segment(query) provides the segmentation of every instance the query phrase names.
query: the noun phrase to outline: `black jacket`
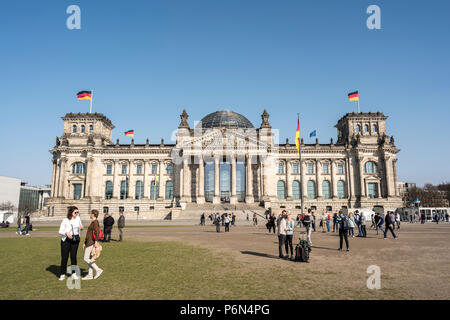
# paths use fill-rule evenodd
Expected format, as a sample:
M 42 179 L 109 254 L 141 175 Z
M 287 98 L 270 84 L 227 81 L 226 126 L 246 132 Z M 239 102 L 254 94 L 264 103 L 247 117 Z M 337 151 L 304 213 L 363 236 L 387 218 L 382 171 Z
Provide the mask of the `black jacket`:
M 108 216 L 108 217 L 104 219 L 103 223 L 104 227 L 112 227 L 114 225 L 114 221 L 115 222 L 113 217 L 112 216 Z

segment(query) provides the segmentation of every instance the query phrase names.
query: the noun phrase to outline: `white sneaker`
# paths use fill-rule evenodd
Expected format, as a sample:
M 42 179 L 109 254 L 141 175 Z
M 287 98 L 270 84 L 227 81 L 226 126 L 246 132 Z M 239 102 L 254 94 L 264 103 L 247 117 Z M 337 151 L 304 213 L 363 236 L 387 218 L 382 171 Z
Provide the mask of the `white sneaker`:
M 88 275 L 84 277 L 83 276 L 82 280 L 92 280 L 93 278 L 93 276 L 92 275 Z
M 61 281 L 65 280 L 65 275 L 62 275 L 59 277 L 59 281 Z
M 101 270 L 100 268 L 96 273 L 95 277 L 93 278 L 96 279 L 103 273 L 103 272 L 102 268 Z
M 29 232 L 28 234 L 27 232 L 26 236 L 30 236 Z

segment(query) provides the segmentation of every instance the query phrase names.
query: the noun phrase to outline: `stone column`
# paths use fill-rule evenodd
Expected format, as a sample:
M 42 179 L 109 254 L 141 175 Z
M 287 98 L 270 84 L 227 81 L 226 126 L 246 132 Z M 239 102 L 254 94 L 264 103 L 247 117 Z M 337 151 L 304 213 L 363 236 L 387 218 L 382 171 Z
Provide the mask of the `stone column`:
M 65 198 L 65 193 L 64 195 L 65 190 L 66 180 L 66 164 L 68 159 L 65 157 L 61 157 L 60 162 L 60 169 L 59 188 L 59 197 L 61 198 Z
M 185 158 L 183 161 L 183 190 L 183 198 L 184 200 L 189 202 L 191 201 L 190 192 L 190 186 L 189 182 L 190 176 L 189 159 Z
M 306 162 L 302 160 L 302 162 L 300 165 L 302 166 L 301 177 L 300 177 L 301 179 L 302 195 L 304 199 L 308 199 L 308 194 L 307 183 L 308 181 L 305 176 L 305 172 L 307 172 L 307 166 Z
M 260 163 L 257 159 L 258 164 L 257 162 L 256 177 L 256 182 L 257 188 L 254 192 L 259 202 L 260 201 L 261 201 L 262 194 L 261 185 L 262 187 L 261 180 L 261 170 Z M 253 183 L 253 178 L 252 180 L 252 185 Z M 253 189 L 250 189 L 250 193 L 251 191 Z
M 292 189 L 291 176 L 291 172 L 290 163 L 287 158 L 285 162 L 286 172 L 286 186 L 287 192 L 286 199 L 288 200 L 292 200 Z
M 359 164 L 359 168 L 360 186 L 360 193 L 361 197 L 366 197 L 365 186 L 364 178 L 363 173 L 364 175 L 363 164 L 363 159 L 362 157 L 358 157 Z
M 143 198 L 141 199 L 149 199 L 149 194 L 147 194 L 147 191 L 149 191 L 149 187 L 147 185 L 148 180 L 147 177 L 147 173 L 149 172 L 147 166 L 148 168 L 148 161 L 144 160 L 143 165 L 143 174 L 144 172 L 143 179 Z
M 352 164 L 352 159 L 353 158 L 349 157 L 346 160 L 346 166 L 347 164 L 346 171 L 346 177 L 348 189 L 347 196 L 350 200 L 354 199 L 355 195 L 355 186 L 356 178 L 354 172 L 354 161 Z
M 201 153 L 199 157 L 198 156 L 199 169 L 198 188 L 197 204 L 204 204 L 205 202 L 205 192 L 204 183 L 205 179 L 204 172 L 204 163 L 203 156 Z
M 85 188 L 85 192 L 84 196 L 90 198 L 92 197 L 92 184 L 94 180 L 93 180 L 92 176 L 94 172 L 93 168 L 92 168 L 94 164 L 94 159 L 91 157 L 90 157 L 86 159 L 86 171 Z
M 252 203 L 254 202 L 254 198 L 252 194 L 253 182 L 252 163 L 252 158 L 247 152 L 245 162 L 246 160 L 246 187 L 245 189 L 246 193 L 245 202 L 248 203 Z
M 55 197 L 55 193 L 57 188 L 56 183 L 57 166 L 57 162 L 54 158 L 52 161 L 52 175 L 51 192 L 51 196 L 52 198 Z
M 230 204 L 236 204 L 237 202 L 236 183 L 237 181 L 236 176 L 236 164 L 237 158 L 236 160 L 236 155 L 232 155 L 231 158 L 231 191 Z
M 128 161 L 128 175 L 127 173 L 128 179 L 128 198 L 134 199 L 135 197 L 135 166 L 133 161 L 131 160 L 132 161 Z M 126 176 L 125 179 L 126 181 Z
M 316 163 L 316 181 L 317 193 L 317 197 L 318 199 L 322 199 L 323 194 L 322 193 L 322 179 L 320 173 L 319 175 L 320 167 L 320 161 L 317 160 Z
M 337 199 L 337 180 L 335 176 L 336 174 L 336 170 L 335 165 L 336 165 L 334 160 L 331 160 L 331 165 L 330 163 L 331 169 L 331 184 L 332 188 L 331 193 L 333 199 Z
M 219 164 L 219 159 L 218 157 L 214 157 L 214 192 L 213 203 L 216 204 L 220 203 L 220 187 Z
M 119 173 L 120 167 L 119 160 L 115 159 L 117 160 L 114 160 L 114 167 L 113 186 L 113 198 L 118 199 L 120 199 L 120 184 Z
M 393 159 L 392 162 L 392 167 L 394 179 L 394 185 L 391 187 L 392 189 L 393 187 L 395 196 L 399 196 L 399 193 L 397 187 L 397 172 L 396 165 L 397 159 Z
M 160 159 L 162 160 L 159 160 L 159 166 L 158 168 L 159 172 L 158 181 L 159 185 L 158 200 L 160 201 L 164 200 L 164 195 L 163 191 L 164 191 L 163 185 L 164 187 L 163 180 L 163 168 L 164 160 Z

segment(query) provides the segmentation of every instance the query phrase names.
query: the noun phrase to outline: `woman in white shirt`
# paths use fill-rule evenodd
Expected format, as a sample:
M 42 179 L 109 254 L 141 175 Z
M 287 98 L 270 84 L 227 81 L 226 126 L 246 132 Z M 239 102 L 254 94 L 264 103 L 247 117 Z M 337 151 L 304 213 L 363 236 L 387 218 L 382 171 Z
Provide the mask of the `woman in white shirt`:
M 71 262 L 71 266 L 77 266 L 77 253 L 78 247 L 80 240 L 80 234 L 82 227 L 81 220 L 79 217 L 78 207 L 72 206 L 67 209 L 68 211 L 67 218 L 64 218 L 60 226 L 59 233 L 61 237 L 61 265 L 60 276 L 59 280 L 64 280 L 67 269 L 67 264 L 70 253 Z M 72 277 L 77 280 L 77 275 L 73 273 Z

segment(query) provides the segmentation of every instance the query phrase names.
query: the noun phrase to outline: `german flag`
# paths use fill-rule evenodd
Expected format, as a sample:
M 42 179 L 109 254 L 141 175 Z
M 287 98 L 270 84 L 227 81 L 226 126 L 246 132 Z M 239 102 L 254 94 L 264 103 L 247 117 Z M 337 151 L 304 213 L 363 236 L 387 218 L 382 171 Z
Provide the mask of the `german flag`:
M 300 148 L 300 133 L 299 124 L 299 120 L 298 118 L 298 122 L 295 138 L 295 142 L 297 149 L 297 153 L 299 156 Z
M 353 92 L 348 94 L 349 101 L 359 101 L 359 96 L 358 91 Z
M 77 93 L 77 96 L 78 100 L 92 100 L 92 91 L 81 91 Z
M 125 136 L 135 137 L 134 136 L 134 130 L 131 130 L 124 132 Z

